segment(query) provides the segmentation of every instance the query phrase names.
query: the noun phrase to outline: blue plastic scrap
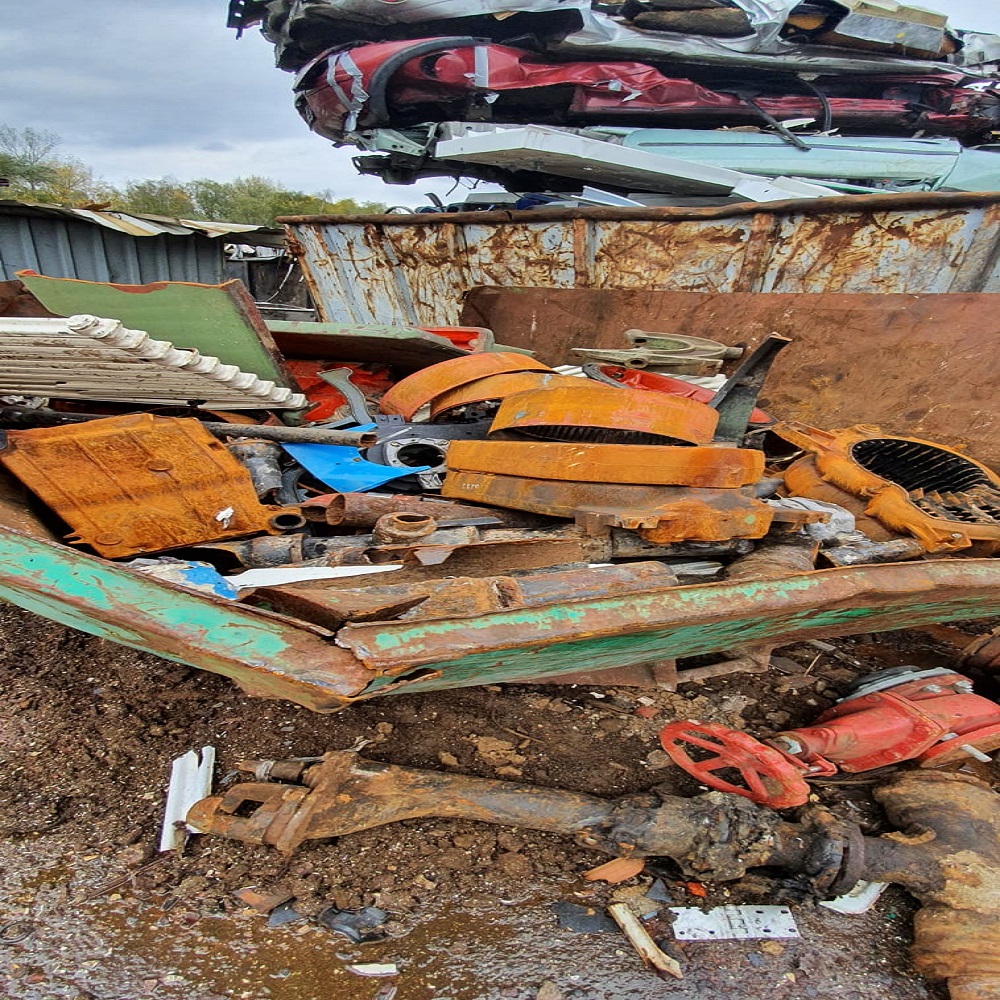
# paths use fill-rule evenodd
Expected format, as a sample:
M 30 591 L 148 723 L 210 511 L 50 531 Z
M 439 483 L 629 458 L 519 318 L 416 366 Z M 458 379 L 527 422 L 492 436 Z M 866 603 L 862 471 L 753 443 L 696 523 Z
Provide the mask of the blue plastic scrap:
M 429 471 L 430 466 L 418 466 L 402 468 L 382 465 L 367 461 L 355 447 L 320 444 L 287 443 L 282 445 L 288 454 L 311 474 L 332 489 L 341 492 L 361 492 L 373 489 L 404 476 Z

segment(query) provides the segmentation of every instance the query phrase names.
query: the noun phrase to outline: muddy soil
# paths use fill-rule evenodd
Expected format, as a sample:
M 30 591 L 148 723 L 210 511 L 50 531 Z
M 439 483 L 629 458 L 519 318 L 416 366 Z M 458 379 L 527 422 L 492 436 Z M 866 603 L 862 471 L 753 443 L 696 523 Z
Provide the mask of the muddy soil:
M 658 751 L 658 728 L 679 717 L 710 720 L 764 734 L 810 721 L 859 675 L 897 664 L 948 665 L 955 651 L 914 632 L 844 639 L 822 649 L 807 644 L 780 649 L 781 670 L 765 676 L 737 675 L 684 686 L 676 693 L 570 686 L 501 686 L 385 698 L 330 716 L 244 696 L 228 680 L 98 640 L 2 605 L 0 677 L 0 985 L 8 998 L 88 1000 L 262 998 L 273 1000 L 529 1000 L 645 1000 L 651 998 L 942 1000 L 946 993 L 915 975 L 906 957 L 914 902 L 892 887 L 868 915 L 847 917 L 807 903 L 792 906 L 800 939 L 676 943 L 666 907 L 774 901 L 774 884 L 758 881 L 689 886 L 667 862 L 615 888 L 585 881 L 581 874 L 606 859 L 564 837 L 460 821 L 415 820 L 304 847 L 289 859 L 272 850 L 210 837 L 192 837 L 181 856 L 155 853 L 171 758 L 210 743 L 218 748 L 217 786 L 230 779 L 239 759 L 310 756 L 369 740 L 362 753 L 375 760 L 616 796 L 660 785 L 685 795 L 698 789 Z M 684 968 L 684 980 L 663 981 L 648 972 L 617 931 L 583 933 L 559 925 L 553 904 L 569 902 L 600 912 L 610 899 L 641 895 L 657 878 L 669 899 L 650 926 Z M 389 914 L 386 940 L 357 945 L 309 920 L 330 904 L 345 909 L 375 904 Z M 868 796 L 873 778 L 855 775 L 816 784 L 818 798 L 877 832 L 882 818 Z M 291 895 L 302 919 L 276 927 L 232 895 L 245 887 Z M 347 966 L 358 963 L 396 963 L 399 975 L 384 979 L 358 977 Z

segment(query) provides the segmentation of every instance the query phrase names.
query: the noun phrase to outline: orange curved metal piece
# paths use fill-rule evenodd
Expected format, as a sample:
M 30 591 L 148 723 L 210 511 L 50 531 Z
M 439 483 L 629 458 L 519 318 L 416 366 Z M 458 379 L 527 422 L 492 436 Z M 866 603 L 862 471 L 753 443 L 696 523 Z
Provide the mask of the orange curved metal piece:
M 680 441 L 692 444 L 706 444 L 712 440 L 718 421 L 718 413 L 704 403 L 678 396 L 660 395 L 576 380 L 576 385 L 530 390 L 504 399 L 489 432 L 508 431 L 545 440 L 638 445 Z
M 449 411 L 463 406 L 503 400 L 512 395 L 534 389 L 580 384 L 582 379 L 546 371 L 524 371 L 487 376 L 445 392 L 435 398 L 431 404 L 431 419 L 435 420 Z
M 968 548 L 977 542 L 1000 549 L 1000 478 L 988 467 L 952 449 L 926 440 L 885 434 L 877 427 L 865 424 L 830 432 L 793 422 L 782 422 L 772 428 L 778 435 L 813 455 L 816 471 L 823 481 L 867 502 L 863 512 L 894 532 L 912 535 L 930 552 L 946 552 Z M 794 474 L 792 478 L 798 489 L 808 488 L 809 475 Z M 786 478 L 789 489 L 794 484 Z
M 453 441 L 448 451 L 447 462 L 449 471 L 498 474 L 549 480 L 589 483 L 664 485 L 730 489 L 752 484 L 762 477 L 764 465 L 763 453 L 753 450 L 722 446 L 693 447 L 689 446 L 584 444 L 556 442 L 483 441 Z
M 510 352 L 487 352 L 450 359 L 417 371 L 398 382 L 383 395 L 381 402 L 382 411 L 387 414 L 399 414 L 409 421 L 423 405 L 430 403 L 443 393 L 491 375 L 530 371 L 552 372 L 549 366 L 526 355 Z
M 709 404 L 716 394 L 715 391 L 678 378 L 656 372 L 613 365 L 600 365 L 599 369 L 601 373 L 625 386 L 645 391 L 650 391 L 679 396 Z M 773 423 L 774 419 L 761 409 L 755 407 L 750 416 L 750 424 L 765 425 Z

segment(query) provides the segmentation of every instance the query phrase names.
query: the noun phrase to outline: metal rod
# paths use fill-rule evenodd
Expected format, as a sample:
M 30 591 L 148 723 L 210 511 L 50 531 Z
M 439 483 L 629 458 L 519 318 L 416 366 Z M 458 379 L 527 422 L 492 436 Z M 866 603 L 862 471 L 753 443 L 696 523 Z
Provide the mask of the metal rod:
M 223 422 L 203 422 L 203 426 L 218 436 L 244 437 L 292 443 L 305 443 L 339 445 L 366 448 L 376 444 L 377 436 L 374 432 L 364 432 L 270 425 L 255 425 L 231 424 Z

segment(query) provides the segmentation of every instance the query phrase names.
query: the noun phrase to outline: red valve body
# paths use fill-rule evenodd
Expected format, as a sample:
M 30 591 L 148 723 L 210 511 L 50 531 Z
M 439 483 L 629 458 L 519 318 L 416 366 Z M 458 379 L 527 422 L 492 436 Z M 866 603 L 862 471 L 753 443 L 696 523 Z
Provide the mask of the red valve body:
M 960 747 L 964 744 L 985 752 L 1000 748 L 1000 705 L 973 693 L 969 679 L 957 673 L 944 673 L 936 676 L 912 680 L 882 691 L 863 693 L 838 703 L 819 717 L 815 725 L 778 734 L 766 742 L 795 760 L 820 767 L 829 774 L 828 764 L 846 772 L 859 772 L 916 758 L 925 766 L 937 766 L 964 754 Z M 796 743 L 801 750 L 790 749 Z

